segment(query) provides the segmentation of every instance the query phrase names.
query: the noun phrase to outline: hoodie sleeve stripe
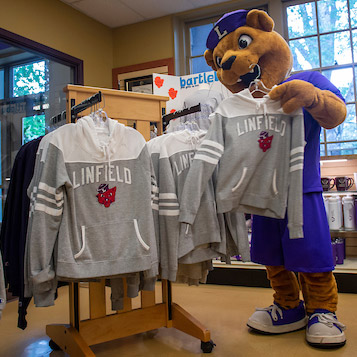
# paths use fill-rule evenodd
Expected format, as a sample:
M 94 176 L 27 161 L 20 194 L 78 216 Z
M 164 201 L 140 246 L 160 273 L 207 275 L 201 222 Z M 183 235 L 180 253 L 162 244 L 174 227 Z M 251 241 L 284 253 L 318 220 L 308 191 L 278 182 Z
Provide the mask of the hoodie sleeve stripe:
M 304 146 L 299 146 L 295 148 L 290 151 L 290 156 L 291 156 L 297 153 L 304 153 Z
M 36 203 L 35 206 L 35 210 L 40 211 L 42 211 L 52 216 L 58 216 L 62 215 L 62 213 L 63 209 L 56 209 L 52 208 L 40 203 Z
M 224 148 L 223 145 L 222 145 L 217 142 L 210 140 L 204 140 L 201 145 L 202 147 L 202 145 L 206 145 L 217 149 L 223 153 L 224 152 Z
M 199 152 L 204 151 L 209 153 L 213 155 L 221 157 L 222 154 L 212 150 L 204 147 L 200 147 L 198 150 Z
M 209 163 L 212 164 L 216 165 L 218 163 L 219 159 L 215 159 L 205 155 L 201 154 L 197 154 L 194 156 L 194 160 L 201 160 Z
M 299 160 L 303 161 L 304 157 L 303 155 L 300 155 L 295 157 L 290 159 L 290 164 L 294 162 Z
M 37 197 L 37 199 L 41 199 L 49 202 L 52 203 L 58 207 L 59 207 L 63 206 L 64 200 L 62 199 L 61 201 L 57 201 L 48 197 L 44 196 L 46 195 L 38 194 Z
M 298 164 L 291 166 L 290 171 L 291 172 L 299 170 L 303 170 L 303 163 L 299 163 L 301 164 Z
M 159 213 L 159 215 L 162 216 L 179 216 L 180 212 L 181 211 L 177 209 L 173 210 L 161 210 L 160 208 Z
M 160 200 L 165 199 L 173 199 L 177 200 L 177 195 L 174 193 L 159 193 L 159 198 Z
M 47 193 L 51 194 L 56 197 L 54 198 L 57 200 L 59 200 L 63 198 L 63 192 L 61 192 L 57 194 L 56 192 L 56 188 L 50 186 L 42 182 L 40 182 L 38 188 L 42 190 L 47 192 Z

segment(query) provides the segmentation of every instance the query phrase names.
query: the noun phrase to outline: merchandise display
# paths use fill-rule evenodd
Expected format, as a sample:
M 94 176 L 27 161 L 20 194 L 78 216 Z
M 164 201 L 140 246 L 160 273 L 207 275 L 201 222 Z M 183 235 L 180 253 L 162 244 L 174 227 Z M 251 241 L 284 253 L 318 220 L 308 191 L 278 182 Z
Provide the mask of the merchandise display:
M 297 355 L 325 349 L 349 354 L 354 348 L 354 329 L 349 308 L 357 291 L 357 144 L 356 109 L 357 41 L 347 41 L 355 32 L 353 17 L 357 2 L 307 0 L 258 2 L 259 10 L 247 1 L 212 0 L 209 7 L 198 1 L 174 2 L 166 8 L 161 0 L 150 11 L 150 3 L 103 2 L 99 10 L 97 2 L 35 1 L 30 10 L 6 2 L 0 33 L 0 125 L 2 155 L 0 184 L 2 208 L 0 218 L 0 335 L 5 334 L 0 347 L 0 356 L 57 353 L 73 356 L 117 355 L 162 356 L 211 353 L 217 344 L 213 355 L 285 355 L 294 348 Z M 60 32 L 46 26 L 56 18 L 66 28 Z M 34 23 L 35 8 L 44 22 Z
M 4 213 L 1 229 L 1 246 L 4 262 L 4 271 L 8 287 L 8 291 L 14 296 L 19 297 L 18 310 L 18 327 L 22 329 L 26 329 L 27 323 L 26 319 L 27 309 L 31 299 L 24 296 L 24 261 L 26 238 L 29 213 L 30 200 L 27 194 L 27 189 L 33 176 L 36 154 L 37 150 L 42 139 L 42 136 L 23 145 L 17 154 L 15 160 L 12 170 L 10 179 L 10 183 L 5 204 Z
M 158 270 L 158 261 L 156 241 L 151 203 L 151 192 L 154 175 L 151 171 L 151 161 L 142 135 L 135 130 L 127 127 L 110 118 L 106 119 L 104 128 L 96 125 L 95 117 L 87 116 L 78 120 L 76 124 L 68 124 L 56 130 L 48 137 L 47 148 L 43 151 L 34 176 L 35 180 L 32 186 L 32 199 L 31 224 L 27 244 L 28 291 L 32 292 L 37 306 L 48 306 L 52 304 L 58 279 L 85 279 L 107 277 L 136 272 L 144 272 L 147 278 L 156 277 Z M 105 239 L 105 245 L 99 238 Z
M 184 187 L 190 178 L 191 163 L 195 154 L 202 146 L 206 132 L 201 130 L 190 130 L 186 129 L 176 131 L 151 140 L 147 144 L 151 155 L 157 179 L 159 192 L 158 206 L 159 210 L 159 232 L 161 278 L 173 281 L 177 281 L 178 270 L 180 270 L 180 276 L 189 271 L 190 264 L 194 264 L 195 271 L 197 263 L 201 263 L 207 267 L 207 262 L 222 255 L 225 261 L 229 261 L 230 257 L 240 254 L 245 262 L 249 259 L 249 247 L 247 230 L 243 213 L 234 213 L 235 224 L 227 224 L 233 221 L 233 217 L 226 217 L 222 214 L 217 214 L 215 199 L 215 179 L 207 180 L 206 188 L 202 194 L 202 199 L 197 205 L 197 213 L 194 223 L 188 226 L 179 222 L 180 209 L 182 208 Z M 205 282 L 206 273 L 200 282 Z M 192 208 L 197 204 L 192 200 Z M 180 269 L 180 265 L 185 265 L 185 269 Z
M 290 313 L 300 305 L 300 288 L 294 272 L 298 272 L 304 299 L 305 310 L 309 320 L 306 330 L 307 342 L 318 347 L 336 347 L 345 345 L 344 325 L 335 318 L 337 307 L 337 287 L 332 271 L 334 267 L 329 229 L 323 201 L 320 171 L 320 137 L 321 127 L 331 129 L 342 123 L 346 117 L 347 110 L 341 93 L 329 80 L 318 72 L 304 72 L 289 76 L 292 66 L 292 53 L 286 41 L 273 30 L 274 23 L 271 17 L 263 11 L 254 9 L 249 11 L 239 10 L 226 14 L 217 21 L 207 38 L 205 57 L 207 63 L 215 70 L 220 81 L 233 93 L 240 93 L 249 89 L 254 98 L 260 98 L 268 95 L 270 99 L 278 101 L 285 113 L 291 113 L 303 107 L 305 140 L 303 170 L 303 230 L 304 238 L 290 239 L 288 218 L 280 219 L 254 215 L 253 219 L 251 249 L 252 261 L 266 266 L 270 283 L 275 292 L 273 305 L 262 312 L 257 310 L 248 321 L 248 326 L 264 332 L 272 332 L 270 327 L 277 323 L 285 326 L 284 332 L 296 330 L 301 325 L 290 322 L 301 322 L 305 327 L 307 318 L 296 314 L 290 319 Z M 216 149 L 210 161 L 218 162 L 221 156 L 217 152 L 223 153 L 223 146 L 217 146 L 215 141 Z M 264 140 L 272 136 L 275 126 L 268 129 Z M 268 147 L 274 147 L 275 134 Z M 256 201 L 263 201 L 264 195 L 260 195 Z M 237 136 L 243 129 L 237 127 Z M 252 110 L 251 117 L 256 116 L 256 112 Z M 257 136 L 256 141 L 262 139 Z

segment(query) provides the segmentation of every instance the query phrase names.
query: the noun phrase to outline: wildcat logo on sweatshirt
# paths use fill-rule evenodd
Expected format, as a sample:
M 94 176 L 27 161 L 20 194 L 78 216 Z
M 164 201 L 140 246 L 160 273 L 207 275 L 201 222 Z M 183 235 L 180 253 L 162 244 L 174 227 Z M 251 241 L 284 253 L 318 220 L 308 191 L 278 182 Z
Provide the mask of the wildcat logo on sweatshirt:
M 258 139 L 259 145 L 259 147 L 265 152 L 269 149 L 270 149 L 272 141 L 274 136 L 273 135 L 269 136 L 268 132 L 264 131 L 262 131 L 259 135 L 259 141 Z
M 116 187 L 110 188 L 109 190 L 109 185 L 107 184 L 102 184 L 98 187 L 97 192 L 99 193 L 95 196 L 98 198 L 98 202 L 101 204 L 102 204 L 107 208 L 115 201 Z

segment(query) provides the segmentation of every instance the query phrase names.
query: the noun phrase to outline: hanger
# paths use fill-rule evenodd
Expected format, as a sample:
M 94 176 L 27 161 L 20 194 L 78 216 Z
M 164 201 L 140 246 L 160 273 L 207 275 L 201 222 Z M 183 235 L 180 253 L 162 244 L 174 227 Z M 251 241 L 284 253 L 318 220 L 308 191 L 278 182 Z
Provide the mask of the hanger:
M 257 66 L 259 71 L 257 76 L 249 85 L 249 90 L 252 96 L 254 92 L 260 92 L 267 96 L 271 90 L 271 89 L 266 87 L 262 80 L 259 79 L 261 73 L 260 66 L 257 64 L 252 64 L 248 67 L 250 68 L 253 66 Z M 253 87 L 254 85 L 254 89 Z
M 102 95 L 103 105 L 102 107 L 97 107 L 98 103 L 101 103 L 99 102 L 95 103 L 92 111 L 91 111 L 90 115 L 92 118 L 96 127 L 99 128 L 108 129 L 108 119 L 109 119 L 107 114 L 104 110 L 103 108 L 105 107 L 105 99 L 104 95 Z

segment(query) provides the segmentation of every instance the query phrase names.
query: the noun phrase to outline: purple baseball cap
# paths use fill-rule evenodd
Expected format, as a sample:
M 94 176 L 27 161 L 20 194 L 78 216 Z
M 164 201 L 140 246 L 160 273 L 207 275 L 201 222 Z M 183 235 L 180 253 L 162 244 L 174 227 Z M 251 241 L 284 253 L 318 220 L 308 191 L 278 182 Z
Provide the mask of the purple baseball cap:
M 206 47 L 212 50 L 216 47 L 220 40 L 233 31 L 238 28 L 246 24 L 246 17 L 249 11 L 247 10 L 238 10 L 231 12 L 224 15 L 218 20 L 209 34 L 206 43 Z

